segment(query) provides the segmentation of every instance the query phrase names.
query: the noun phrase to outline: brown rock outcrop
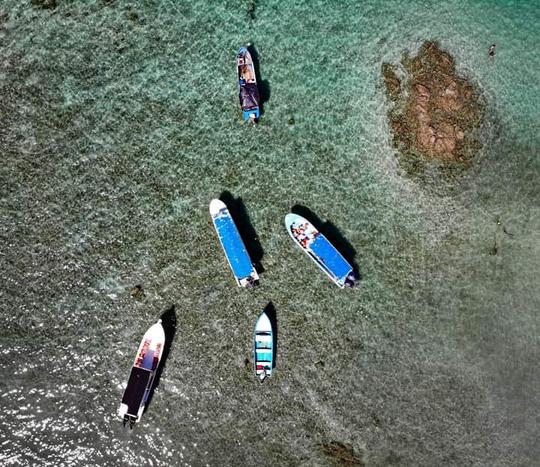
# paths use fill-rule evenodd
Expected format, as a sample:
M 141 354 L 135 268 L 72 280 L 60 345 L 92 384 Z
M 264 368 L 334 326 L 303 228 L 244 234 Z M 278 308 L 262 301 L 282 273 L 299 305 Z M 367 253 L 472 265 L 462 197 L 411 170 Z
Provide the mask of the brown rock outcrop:
M 402 66 L 407 78 L 401 81 L 396 74 L 397 67 L 383 63 L 382 72 L 388 98 L 396 103 L 389 112 L 389 121 L 394 134 L 394 143 L 403 155 L 419 155 L 428 160 L 436 159 L 446 163 L 467 161 L 479 145 L 474 136 L 474 130 L 481 124 L 482 108 L 477 94 L 469 82 L 456 74 L 454 60 L 448 53 L 440 49 L 436 42 L 425 42 L 415 57 L 404 56 Z

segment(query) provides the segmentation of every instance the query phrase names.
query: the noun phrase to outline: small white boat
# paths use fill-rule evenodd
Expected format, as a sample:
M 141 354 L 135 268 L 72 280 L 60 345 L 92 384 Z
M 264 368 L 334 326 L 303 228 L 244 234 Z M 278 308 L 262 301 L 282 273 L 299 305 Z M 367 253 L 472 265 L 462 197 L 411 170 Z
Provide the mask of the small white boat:
M 341 288 L 354 286 L 356 279 L 353 268 L 349 263 L 329 241 L 324 235 L 320 232 L 308 221 L 304 218 L 296 214 L 291 213 L 286 215 L 285 219 L 285 223 L 287 231 L 296 244 L 304 251 L 333 282 Z
M 272 371 L 274 364 L 274 333 L 271 322 L 268 316 L 265 312 L 262 312 L 257 321 L 255 326 L 253 354 L 254 354 L 254 368 L 256 376 L 260 379 L 261 382 L 272 375 Z
M 249 287 L 256 285 L 259 281 L 259 277 L 255 268 L 252 263 L 244 243 L 226 205 L 220 199 L 213 199 L 210 204 L 210 213 L 215 229 L 228 262 L 238 286 Z
M 119 416 L 123 418 L 124 426 L 128 421 L 131 429 L 137 421 L 139 421 L 144 411 L 147 400 L 151 390 L 155 375 L 159 365 L 165 343 L 165 333 L 160 319 L 157 323 L 150 327 L 144 335 L 138 350 L 121 403 L 119 410 Z

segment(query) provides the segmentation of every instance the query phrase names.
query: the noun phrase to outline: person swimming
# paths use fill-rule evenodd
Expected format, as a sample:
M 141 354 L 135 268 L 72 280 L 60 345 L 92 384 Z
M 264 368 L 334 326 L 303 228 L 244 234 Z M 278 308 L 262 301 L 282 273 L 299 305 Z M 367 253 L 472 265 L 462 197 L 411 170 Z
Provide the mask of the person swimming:
M 494 58 L 495 54 L 496 44 L 492 44 L 489 48 L 488 52 L 488 56 L 492 59 Z

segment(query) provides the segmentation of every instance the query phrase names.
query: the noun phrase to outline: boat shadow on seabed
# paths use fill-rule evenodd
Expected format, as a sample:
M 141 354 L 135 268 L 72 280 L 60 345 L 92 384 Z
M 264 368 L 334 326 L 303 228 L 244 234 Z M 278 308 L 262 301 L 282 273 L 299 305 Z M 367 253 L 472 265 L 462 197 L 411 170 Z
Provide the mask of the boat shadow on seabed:
M 261 115 L 265 114 L 264 113 L 264 104 L 269 101 L 271 93 L 271 89 L 268 80 L 262 80 L 260 74 L 260 69 L 258 52 L 251 42 L 247 47 L 253 61 L 253 65 L 255 70 L 255 75 L 260 99 L 259 106 Z
M 272 327 L 273 335 L 272 346 L 273 344 L 273 363 L 272 368 L 276 367 L 277 354 L 278 348 L 278 332 L 277 317 L 276 310 L 274 304 L 270 301 L 266 306 L 263 311 L 265 312 L 269 319 Z
M 145 406 L 144 413 L 146 412 L 151 404 L 155 389 L 159 386 L 161 375 L 165 366 L 168 356 L 170 352 L 173 340 L 176 333 L 176 325 L 177 321 L 176 318 L 175 305 L 173 305 L 163 313 L 160 317 L 165 335 L 165 342 L 159 367 L 156 371 L 156 375 Z
M 320 232 L 325 236 L 328 240 L 341 254 L 352 267 L 354 276 L 356 281 L 360 281 L 362 278 L 357 264 L 355 260 L 356 255 L 356 251 L 353 247 L 334 224 L 328 221 L 324 222 L 308 208 L 302 205 L 297 204 L 292 207 L 291 212 L 305 218 L 307 220 Z
M 226 205 L 233 220 L 243 241 L 249 256 L 258 274 L 264 273 L 264 268 L 261 262 L 264 255 L 264 251 L 260 243 L 255 230 L 252 225 L 244 203 L 240 197 L 236 198 L 228 191 L 223 191 L 219 198 Z

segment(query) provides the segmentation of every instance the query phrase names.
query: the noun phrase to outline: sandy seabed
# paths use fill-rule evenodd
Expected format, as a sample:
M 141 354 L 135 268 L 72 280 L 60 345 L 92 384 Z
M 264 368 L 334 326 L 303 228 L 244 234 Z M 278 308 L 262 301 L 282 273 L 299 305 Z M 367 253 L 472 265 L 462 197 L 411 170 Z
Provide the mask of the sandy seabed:
M 354 465 L 468 465 L 485 466 L 531 465 L 540 457 L 536 413 L 538 405 L 540 228 L 538 55 L 529 39 L 539 36 L 540 12 L 534 1 L 487 6 L 465 1 L 448 2 L 257 1 L 252 20 L 243 1 L 189 2 L 58 1 L 55 8 L 43 9 L 29 1 L 7 0 L 0 4 L 0 266 L 0 463 L 11 466 L 148 465 L 331 465 L 342 454 Z M 388 107 L 380 73 L 382 62 L 398 63 L 403 52 L 414 53 L 425 40 L 436 40 L 455 58 L 458 71 L 476 84 L 487 104 L 483 148 L 465 174 L 434 189 L 437 179 L 421 183 L 405 174 L 397 162 L 386 117 Z M 174 304 L 178 327 L 154 397 L 141 423 L 132 431 L 123 429 L 116 412 L 137 346 L 145 330 Z M 295 204 L 307 208 L 332 228 L 358 267 L 363 280 L 357 289 L 340 291 L 292 244 L 283 226 L 283 217 Z M 240 201 L 262 251 L 261 285 L 253 290 L 237 289 L 212 228 L 207 203 L 224 192 Z M 235 50 L 249 41 L 255 46 L 268 100 L 258 127 L 243 125 L 237 100 Z M 252 330 L 257 316 L 270 301 L 276 308 L 279 340 L 275 375 L 260 385 L 250 369 Z M 140 283 L 147 297 L 137 302 L 129 291 Z M 494 62 L 487 60 L 487 47 L 499 44 Z

